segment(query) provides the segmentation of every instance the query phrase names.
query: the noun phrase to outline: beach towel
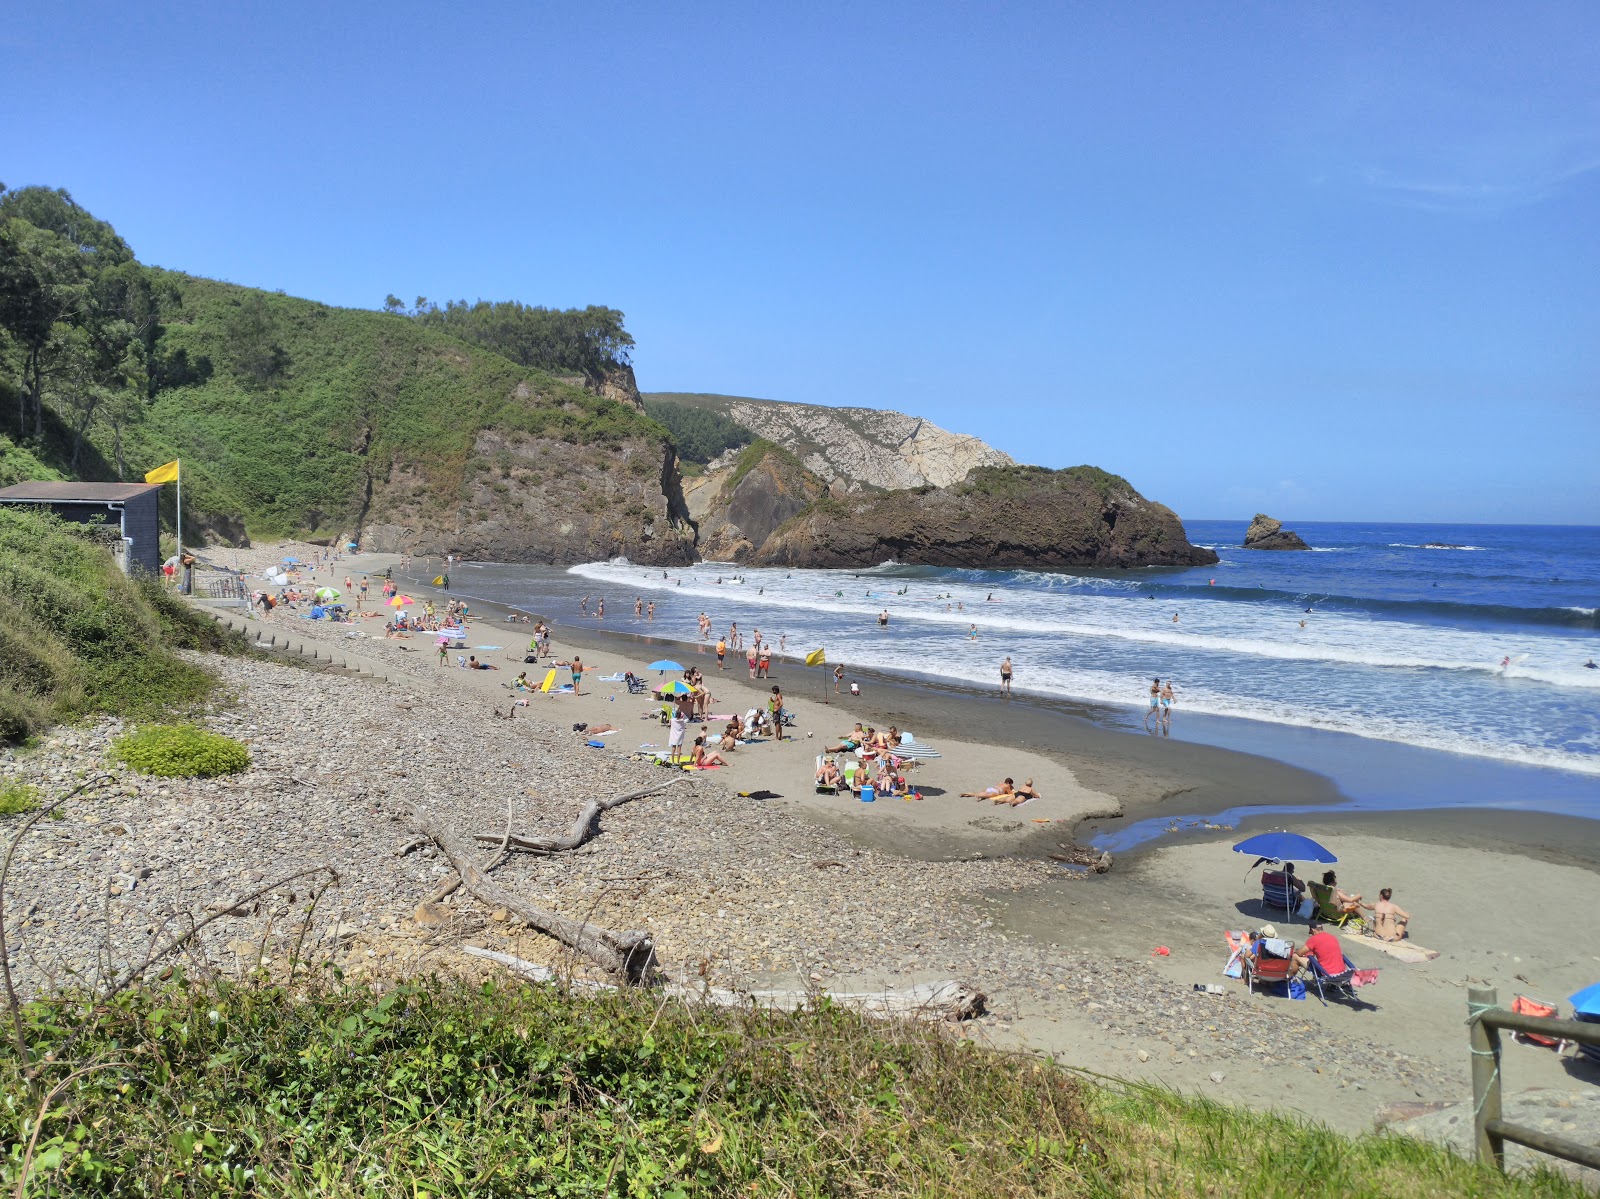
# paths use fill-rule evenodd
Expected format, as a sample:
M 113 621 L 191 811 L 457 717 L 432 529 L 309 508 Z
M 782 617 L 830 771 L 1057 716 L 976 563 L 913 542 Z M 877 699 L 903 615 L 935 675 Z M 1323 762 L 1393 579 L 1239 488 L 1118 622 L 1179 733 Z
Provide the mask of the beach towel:
M 1351 978 L 1351 986 L 1358 987 L 1374 985 L 1378 982 L 1379 972 L 1377 968 L 1354 969 Z
M 605 748 L 605 742 L 598 740 L 592 739 L 586 741 L 585 744 L 590 747 L 599 748 Z
M 1225 977 L 1236 979 L 1243 978 L 1243 965 L 1241 959 L 1243 931 L 1224 930 L 1224 938 L 1229 948 L 1230 954 L 1222 971 Z

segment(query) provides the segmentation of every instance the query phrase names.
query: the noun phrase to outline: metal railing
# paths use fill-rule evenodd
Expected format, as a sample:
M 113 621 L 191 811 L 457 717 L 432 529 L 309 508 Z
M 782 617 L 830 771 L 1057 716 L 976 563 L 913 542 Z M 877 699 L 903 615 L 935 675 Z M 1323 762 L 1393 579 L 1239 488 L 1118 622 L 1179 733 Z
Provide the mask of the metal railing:
M 1476 1159 L 1504 1171 L 1504 1143 L 1508 1141 L 1595 1169 L 1600 1169 L 1600 1146 L 1585 1145 L 1502 1119 L 1500 1030 L 1506 1030 L 1600 1047 L 1600 1023 L 1520 1015 L 1499 1007 L 1496 989 L 1468 988 L 1468 1020 L 1472 1057 L 1471 1062 L 1474 1108 L 1474 1142 Z

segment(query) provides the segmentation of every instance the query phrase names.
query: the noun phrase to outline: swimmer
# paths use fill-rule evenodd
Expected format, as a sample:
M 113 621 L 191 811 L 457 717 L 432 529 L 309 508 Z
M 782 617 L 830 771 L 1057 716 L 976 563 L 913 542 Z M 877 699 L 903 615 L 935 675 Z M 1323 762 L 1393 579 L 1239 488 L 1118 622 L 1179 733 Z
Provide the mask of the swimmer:
M 1172 623 L 1179 623 L 1179 614 L 1174 613 L 1172 617 Z
M 1583 667 L 1587 669 L 1600 669 L 1600 666 L 1591 658 L 1584 663 Z
M 1299 627 L 1303 629 L 1307 627 L 1307 622 L 1302 619 L 1299 623 Z

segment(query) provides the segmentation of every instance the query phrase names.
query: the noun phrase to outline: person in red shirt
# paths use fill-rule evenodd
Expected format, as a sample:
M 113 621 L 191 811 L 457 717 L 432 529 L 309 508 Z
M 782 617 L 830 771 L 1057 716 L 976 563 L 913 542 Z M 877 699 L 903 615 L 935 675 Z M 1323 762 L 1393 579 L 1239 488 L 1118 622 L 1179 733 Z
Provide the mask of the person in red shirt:
M 1295 956 L 1296 966 L 1305 966 L 1311 959 L 1315 959 L 1324 972 L 1330 975 L 1342 974 L 1346 968 L 1342 948 L 1337 938 L 1326 930 L 1325 925 L 1314 920 L 1310 925 L 1310 934 Z

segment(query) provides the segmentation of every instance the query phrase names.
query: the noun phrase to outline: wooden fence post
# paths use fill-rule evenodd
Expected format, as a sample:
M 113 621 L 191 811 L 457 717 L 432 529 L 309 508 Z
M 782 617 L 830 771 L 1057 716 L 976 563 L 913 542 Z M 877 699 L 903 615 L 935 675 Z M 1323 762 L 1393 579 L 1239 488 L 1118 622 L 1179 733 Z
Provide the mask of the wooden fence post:
M 1488 1130 L 1487 1125 L 1502 1118 L 1501 1086 L 1500 1079 L 1501 1050 L 1499 1030 L 1476 1018 L 1486 1011 L 1498 1007 L 1497 991 L 1492 988 L 1469 988 L 1468 999 L 1473 1097 L 1474 1144 L 1476 1158 L 1482 1164 L 1492 1164 L 1499 1172 L 1504 1173 L 1504 1143 L 1502 1138 Z

